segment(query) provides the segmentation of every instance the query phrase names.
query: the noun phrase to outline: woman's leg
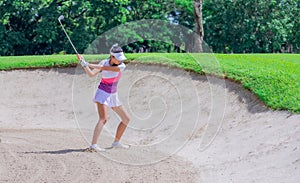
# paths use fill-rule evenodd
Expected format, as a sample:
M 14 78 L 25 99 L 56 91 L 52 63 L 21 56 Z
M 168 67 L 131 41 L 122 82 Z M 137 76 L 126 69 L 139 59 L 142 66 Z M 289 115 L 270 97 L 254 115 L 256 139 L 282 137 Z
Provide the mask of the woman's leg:
M 119 107 L 112 107 L 113 110 L 118 114 L 121 119 L 121 120 L 120 124 L 119 124 L 117 129 L 115 138 L 115 142 L 118 142 L 121 138 L 130 120 L 130 118 L 128 114 L 125 109 L 121 106 L 117 106 Z
M 95 104 L 97 104 L 99 119 L 97 124 L 94 130 L 93 138 L 92 140 L 92 144 L 97 144 L 98 139 L 103 127 L 107 121 L 108 114 L 107 110 L 108 112 L 108 107 L 106 105 L 98 103 Z

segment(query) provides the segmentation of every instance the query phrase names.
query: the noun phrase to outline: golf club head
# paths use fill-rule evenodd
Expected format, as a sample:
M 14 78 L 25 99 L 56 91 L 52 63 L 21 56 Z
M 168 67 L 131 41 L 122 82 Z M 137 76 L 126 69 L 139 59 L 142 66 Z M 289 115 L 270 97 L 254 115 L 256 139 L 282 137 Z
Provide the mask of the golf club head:
M 58 21 L 62 21 L 60 20 L 64 19 L 64 17 L 65 16 L 61 15 L 58 17 Z

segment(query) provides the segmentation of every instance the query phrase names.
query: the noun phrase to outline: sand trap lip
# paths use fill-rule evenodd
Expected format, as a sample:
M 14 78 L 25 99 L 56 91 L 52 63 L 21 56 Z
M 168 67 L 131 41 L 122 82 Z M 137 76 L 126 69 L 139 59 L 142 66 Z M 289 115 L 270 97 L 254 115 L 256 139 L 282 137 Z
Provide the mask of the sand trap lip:
M 177 154 L 194 163 L 202 171 L 196 177 L 193 173 L 189 174 L 191 179 L 197 177 L 208 182 L 227 182 L 231 180 L 238 182 L 249 182 L 258 180 L 263 181 L 271 181 L 294 182 L 299 179 L 299 147 L 300 131 L 299 126 L 300 116 L 283 111 L 270 111 L 250 92 L 244 89 L 238 84 L 226 80 L 226 87 L 222 89 L 226 90 L 226 108 L 222 128 L 210 146 L 202 152 L 197 151 L 204 130 L 205 119 L 195 130 L 187 144 Z M 0 71 L 1 96 L 0 115 L 0 123 L 1 131 L 7 131 L 4 129 L 40 129 L 41 134 L 48 129 L 78 129 L 72 109 L 72 84 L 74 80 L 75 68 L 56 68 L 52 69 Z M 191 83 L 196 89 L 201 103 L 199 116 L 203 119 L 210 117 L 210 107 L 211 96 L 205 89 L 208 80 L 203 76 L 177 69 L 152 65 L 129 64 L 119 84 L 120 91 L 124 91 L 129 82 L 136 81 L 139 77 L 145 79 L 145 73 L 163 77 L 181 80 L 181 83 Z M 137 96 L 144 82 L 136 82 L 137 87 L 133 90 L 132 101 L 142 99 L 143 95 Z M 137 117 L 149 109 L 145 103 L 136 103 L 135 108 Z M 137 136 L 133 143 L 148 143 L 157 142 L 155 138 L 144 139 Z M 91 79 L 89 89 L 86 85 L 78 86 L 87 91 L 94 87 L 95 81 Z M 2 141 L 1 146 L 5 145 L 7 135 L 0 134 Z M 54 145 L 49 145 L 46 150 L 61 149 Z M 86 75 L 76 73 L 79 79 L 86 80 Z M 111 121 L 109 128 L 113 129 L 116 125 Z M 18 149 L 10 149 L 9 153 L 16 153 Z M 91 95 L 87 95 L 87 102 L 91 102 Z M 91 120 L 90 125 L 92 129 L 95 122 Z M 135 126 L 141 128 L 149 128 L 149 126 Z M 127 93 L 119 94 L 125 97 Z M 185 95 L 181 95 L 183 102 Z M 152 106 L 153 110 L 158 106 Z

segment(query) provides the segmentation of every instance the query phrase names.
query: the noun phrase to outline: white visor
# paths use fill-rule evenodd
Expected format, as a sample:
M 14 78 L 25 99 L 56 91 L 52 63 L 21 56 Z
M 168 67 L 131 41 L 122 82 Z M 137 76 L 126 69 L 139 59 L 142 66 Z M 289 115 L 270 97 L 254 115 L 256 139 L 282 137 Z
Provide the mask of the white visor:
M 110 54 L 115 57 L 118 61 L 123 61 L 127 59 L 124 55 L 124 53 L 122 52 L 117 53 L 113 53 L 111 52 Z

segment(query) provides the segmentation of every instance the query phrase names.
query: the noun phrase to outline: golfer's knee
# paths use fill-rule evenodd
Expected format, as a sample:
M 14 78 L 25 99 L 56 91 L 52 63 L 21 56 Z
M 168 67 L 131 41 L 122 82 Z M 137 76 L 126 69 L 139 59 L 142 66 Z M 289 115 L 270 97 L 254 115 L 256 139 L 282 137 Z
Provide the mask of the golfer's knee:
M 107 121 L 107 120 L 108 119 L 104 118 L 99 120 L 99 124 L 105 125 Z
M 127 116 L 122 119 L 122 124 L 123 122 L 126 126 L 130 121 L 130 118 L 131 117 Z

